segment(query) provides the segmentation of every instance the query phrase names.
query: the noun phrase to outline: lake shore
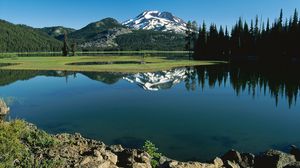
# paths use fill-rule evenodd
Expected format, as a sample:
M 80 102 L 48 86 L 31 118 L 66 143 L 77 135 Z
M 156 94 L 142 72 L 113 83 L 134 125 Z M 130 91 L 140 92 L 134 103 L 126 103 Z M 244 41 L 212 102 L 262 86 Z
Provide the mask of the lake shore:
M 78 134 L 65 134 L 51 135 L 39 129 L 34 125 L 21 120 L 16 120 L 9 122 L 1 121 L 0 126 L 0 138 L 1 142 L 0 149 L 0 159 L 1 161 L 0 166 L 7 167 L 26 167 L 34 165 L 38 167 L 97 167 L 106 168 L 122 167 L 145 168 L 152 168 L 151 164 L 153 160 L 152 156 L 142 149 L 128 149 L 124 148 L 120 145 L 113 145 L 109 146 L 100 141 L 85 138 Z M 182 162 L 170 159 L 164 156 L 157 160 L 157 167 L 166 168 L 213 168 L 230 167 L 234 168 L 243 167 L 274 167 L 283 168 L 300 167 L 300 150 L 296 147 L 292 145 L 290 154 L 274 150 L 270 150 L 256 155 L 249 153 L 240 153 L 234 150 L 231 150 L 223 155 L 205 163 L 195 162 Z

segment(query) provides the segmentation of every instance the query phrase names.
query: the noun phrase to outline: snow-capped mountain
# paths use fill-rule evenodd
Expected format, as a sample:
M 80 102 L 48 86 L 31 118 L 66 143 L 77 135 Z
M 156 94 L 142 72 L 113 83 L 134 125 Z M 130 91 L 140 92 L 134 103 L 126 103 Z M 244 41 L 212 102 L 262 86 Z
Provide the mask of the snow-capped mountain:
M 135 83 L 144 89 L 150 91 L 157 91 L 163 89 L 169 89 L 173 86 L 181 82 L 187 78 L 189 73 L 193 70 L 189 70 L 186 68 L 176 68 L 176 69 L 158 72 L 140 73 L 139 73 L 125 77 L 122 78 L 132 83 Z
M 135 18 L 124 22 L 122 24 L 130 28 L 139 30 L 141 30 L 139 29 L 146 30 L 168 31 L 170 31 L 178 33 L 184 33 L 186 29 L 186 22 L 181 19 L 168 12 L 150 11 L 145 11 L 139 15 Z

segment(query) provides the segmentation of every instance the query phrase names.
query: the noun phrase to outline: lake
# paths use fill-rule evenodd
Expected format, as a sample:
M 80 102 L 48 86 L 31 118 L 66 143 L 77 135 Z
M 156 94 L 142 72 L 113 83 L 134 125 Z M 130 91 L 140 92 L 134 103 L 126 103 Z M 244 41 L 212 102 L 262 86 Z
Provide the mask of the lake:
M 299 68 L 292 66 L 265 68 L 261 65 L 237 65 L 221 65 L 177 68 L 167 71 L 131 74 L 113 73 L 72 72 L 54 71 L 0 71 L 0 96 L 5 98 L 11 108 L 11 112 L 6 120 L 17 119 L 22 119 L 35 124 L 40 128 L 50 133 L 71 133 L 78 132 L 86 137 L 100 140 L 107 144 L 121 144 L 127 147 L 140 148 L 146 139 L 156 144 L 161 152 L 168 157 L 180 160 L 195 160 L 204 161 L 220 155 L 231 149 L 236 149 L 240 151 L 257 153 L 272 148 L 284 150 L 288 148 L 290 144 L 300 145 L 300 103 L 298 99 L 300 87 L 300 73 Z

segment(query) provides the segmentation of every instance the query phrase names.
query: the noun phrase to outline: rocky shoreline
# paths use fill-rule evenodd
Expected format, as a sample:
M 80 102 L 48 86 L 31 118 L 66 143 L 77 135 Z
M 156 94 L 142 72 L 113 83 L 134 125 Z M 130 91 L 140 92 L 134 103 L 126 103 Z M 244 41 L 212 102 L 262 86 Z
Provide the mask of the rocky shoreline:
M 26 147 L 30 154 L 27 156 L 33 160 L 34 167 L 42 167 L 42 163 L 48 167 L 67 167 L 90 168 L 115 168 L 119 167 L 128 168 L 152 168 L 151 164 L 152 158 L 146 151 L 139 149 L 127 149 L 119 145 L 106 146 L 103 142 L 85 138 L 78 134 L 66 134 L 50 135 L 40 130 L 35 126 L 24 121 L 16 120 L 18 121 L 6 122 L 0 122 L 0 140 L 6 141 L 2 131 L 8 131 L 7 126 L 12 126 L 12 130 L 21 130 L 17 132 L 21 143 Z M 230 150 L 222 156 L 218 157 L 207 163 L 193 162 L 182 162 L 170 159 L 164 156 L 162 156 L 157 160 L 158 164 L 156 167 L 161 168 L 240 168 L 293 168 L 300 168 L 300 150 L 295 146 L 291 146 L 290 154 L 275 150 L 270 150 L 256 155 L 249 153 L 240 153 L 234 150 Z M 16 158 L 11 159 L 13 167 L 24 167 L 23 160 Z M 1 153 L 1 149 L 0 151 L 0 167 L 5 158 L 5 153 Z M 0 149 L 7 144 L 1 142 Z M 10 135 L 15 133 L 13 132 L 8 134 Z M 25 158 L 26 161 L 31 159 Z

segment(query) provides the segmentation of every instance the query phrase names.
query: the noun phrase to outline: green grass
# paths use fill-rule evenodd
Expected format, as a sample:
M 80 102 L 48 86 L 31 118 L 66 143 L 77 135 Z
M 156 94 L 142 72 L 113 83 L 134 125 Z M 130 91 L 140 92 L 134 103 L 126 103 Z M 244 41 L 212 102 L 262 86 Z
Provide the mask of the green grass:
M 218 63 L 222 63 L 215 61 L 196 61 L 184 59 L 179 59 L 175 60 L 162 57 L 146 57 L 143 59 L 139 56 L 77 56 L 73 57 L 20 57 L 4 58 L 0 59 L 0 64 L 13 64 L 9 66 L 0 66 L 0 69 L 13 70 L 50 70 L 73 71 L 79 71 L 102 72 L 147 72 L 154 71 L 165 70 L 177 67 L 189 66 L 204 65 L 210 65 Z M 71 63 L 86 62 L 113 62 L 115 61 L 141 61 L 148 62 L 145 64 L 120 64 L 98 65 L 66 65 Z
M 36 152 L 32 149 L 38 149 L 47 148 L 59 144 L 59 142 L 53 137 L 43 131 L 34 128 L 27 123 L 21 120 L 17 120 L 10 122 L 6 122 L 0 121 L 0 143 L 1 141 L 0 150 L 0 167 L 35 167 L 33 166 L 40 167 L 56 167 L 60 165 L 60 161 L 47 159 L 43 160 L 38 160 L 34 154 Z
M 140 55 L 149 54 L 171 54 L 169 55 L 176 54 L 185 55 L 189 53 L 188 51 L 166 51 L 148 50 L 142 50 L 140 51 L 77 51 L 76 54 L 80 56 L 100 55 L 111 54 L 119 55 L 130 54 L 136 54 Z M 40 51 L 38 52 L 0 52 L 0 58 L 7 58 L 21 56 L 25 57 L 40 56 L 38 57 L 47 56 L 57 56 L 61 55 L 62 52 L 61 51 L 49 52 Z

